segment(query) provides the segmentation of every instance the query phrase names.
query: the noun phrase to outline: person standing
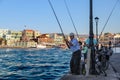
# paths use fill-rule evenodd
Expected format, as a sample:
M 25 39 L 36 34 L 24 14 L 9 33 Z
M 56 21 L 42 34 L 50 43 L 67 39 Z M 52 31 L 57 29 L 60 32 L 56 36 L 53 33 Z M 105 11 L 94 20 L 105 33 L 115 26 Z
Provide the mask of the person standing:
M 79 75 L 80 73 L 80 66 L 81 54 L 80 45 L 78 41 L 74 36 L 74 33 L 70 33 L 69 37 L 70 35 L 70 40 L 69 42 L 66 38 L 66 43 L 68 43 L 70 49 L 73 53 L 72 52 L 72 57 L 70 61 L 70 70 L 72 74 Z
M 97 49 L 96 48 L 98 43 L 96 39 L 93 38 L 93 45 L 94 46 L 90 46 L 92 43 L 90 43 L 90 37 L 88 38 L 87 39 L 85 42 L 88 47 L 87 61 L 86 64 L 87 62 L 86 66 L 87 64 L 86 71 L 86 75 L 87 77 L 89 73 L 94 74 L 96 73 L 95 66 L 95 58 L 97 51 Z
M 87 58 L 88 48 L 85 42 L 84 43 L 82 50 L 82 54 L 84 55 L 84 61 L 86 64 Z
M 93 39 L 94 48 L 95 47 L 96 47 L 98 43 L 96 39 Z M 90 39 L 88 37 L 88 40 L 87 38 L 85 42 L 88 47 L 89 47 Z

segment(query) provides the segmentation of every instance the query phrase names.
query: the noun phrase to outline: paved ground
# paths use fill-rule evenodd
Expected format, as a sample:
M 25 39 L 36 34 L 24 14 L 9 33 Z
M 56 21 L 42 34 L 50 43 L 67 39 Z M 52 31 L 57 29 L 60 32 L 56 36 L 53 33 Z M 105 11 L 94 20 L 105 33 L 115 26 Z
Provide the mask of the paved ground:
M 77 75 L 67 74 L 63 76 L 60 80 L 120 80 L 120 75 L 119 77 L 120 73 L 120 54 L 114 54 L 111 56 L 110 63 L 111 64 L 106 72 L 107 73 L 107 77 L 106 78 L 103 74 L 99 75 L 91 75 L 87 76 L 81 75 Z
M 115 53 L 117 54 L 113 54 L 110 59 L 110 62 L 113 69 L 117 75 L 117 76 L 119 79 L 120 80 L 120 53 Z

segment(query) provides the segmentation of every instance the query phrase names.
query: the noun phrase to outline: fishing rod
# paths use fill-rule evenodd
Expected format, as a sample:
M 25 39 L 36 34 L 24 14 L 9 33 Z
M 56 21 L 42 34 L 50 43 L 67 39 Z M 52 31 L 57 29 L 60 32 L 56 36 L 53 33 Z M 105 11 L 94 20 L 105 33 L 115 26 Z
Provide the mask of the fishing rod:
M 68 48 L 70 48 L 68 43 L 67 43 L 65 39 L 66 39 L 62 28 L 57 16 L 54 9 L 50 0 L 48 0 L 50 6 L 53 12 L 58 24 L 62 33 L 64 39 Z
M 101 36 L 109 20 L 117 4 L 119 0 L 117 0 L 114 6 L 113 7 L 111 12 L 103 28 L 99 37 L 99 40 Z
M 64 0 L 65 5 L 70 18 L 74 28 L 76 32 L 78 38 L 80 39 L 80 38 L 77 31 L 75 24 L 72 17 L 69 9 L 67 4 L 66 0 Z

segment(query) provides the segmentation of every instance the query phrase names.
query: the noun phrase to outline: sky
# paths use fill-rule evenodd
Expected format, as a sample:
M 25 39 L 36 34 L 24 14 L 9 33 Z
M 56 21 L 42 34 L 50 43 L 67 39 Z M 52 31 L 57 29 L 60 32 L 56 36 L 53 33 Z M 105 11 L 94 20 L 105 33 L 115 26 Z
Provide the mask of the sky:
M 0 29 L 7 29 L 21 31 L 25 29 L 31 29 L 40 31 L 40 33 L 61 33 L 61 31 L 53 13 L 53 12 L 48 2 L 48 0 L 0 0 Z M 78 34 L 89 34 L 89 1 L 91 0 L 66 0 L 67 4 L 74 22 L 77 30 Z M 94 18 L 97 16 L 98 18 L 99 16 L 98 29 L 98 33 L 100 34 L 111 12 L 113 7 L 115 4 L 117 0 L 93 0 L 93 23 L 94 35 L 95 33 L 96 27 Z M 60 23 L 64 33 L 67 34 L 71 32 L 74 32 L 75 34 L 75 30 L 73 26 L 70 18 L 68 14 L 67 10 L 65 6 L 64 0 L 50 0 L 53 6 Z M 119 33 L 120 31 L 120 0 L 119 0 L 107 24 L 103 33 L 109 32 L 114 33 Z

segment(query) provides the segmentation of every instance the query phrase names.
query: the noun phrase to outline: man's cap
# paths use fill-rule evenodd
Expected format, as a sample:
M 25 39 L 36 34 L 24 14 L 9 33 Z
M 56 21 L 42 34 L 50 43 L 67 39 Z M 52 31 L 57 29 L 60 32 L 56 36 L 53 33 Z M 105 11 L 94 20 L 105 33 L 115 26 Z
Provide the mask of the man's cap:
M 74 36 L 74 33 L 71 32 L 69 35 L 70 36 Z

